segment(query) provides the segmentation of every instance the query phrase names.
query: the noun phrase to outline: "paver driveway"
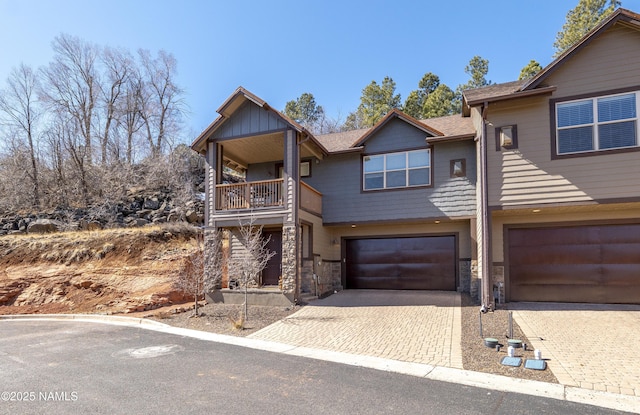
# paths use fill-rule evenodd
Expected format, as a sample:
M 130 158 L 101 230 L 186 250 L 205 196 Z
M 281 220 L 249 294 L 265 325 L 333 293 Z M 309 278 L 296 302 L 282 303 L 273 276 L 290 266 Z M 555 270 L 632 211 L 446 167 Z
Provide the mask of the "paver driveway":
M 346 290 L 321 300 L 317 300 L 290 316 L 249 336 L 251 338 L 274 341 L 298 346 L 380 357 L 397 360 L 458 368 L 462 368 L 461 346 L 461 324 L 460 295 L 454 292 L 424 291 Z
M 514 319 L 534 347 L 541 350 L 544 358 L 549 358 L 548 365 L 561 384 L 596 390 L 640 396 L 640 362 L 638 349 L 640 345 L 640 306 L 543 303 L 510 303 L 508 308 L 513 310 Z

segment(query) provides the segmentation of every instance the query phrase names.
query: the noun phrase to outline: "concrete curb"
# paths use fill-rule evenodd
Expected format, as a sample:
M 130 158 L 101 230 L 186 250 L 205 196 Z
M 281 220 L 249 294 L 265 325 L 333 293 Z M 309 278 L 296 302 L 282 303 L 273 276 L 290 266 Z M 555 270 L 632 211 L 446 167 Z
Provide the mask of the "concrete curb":
M 402 374 L 440 381 L 504 392 L 517 393 L 567 401 L 634 413 L 640 411 L 640 397 L 596 391 L 570 386 L 542 382 L 472 371 L 388 359 L 333 351 L 294 346 L 276 342 L 232 336 L 175 327 L 149 319 L 118 316 L 71 314 L 45 314 L 41 315 L 8 315 L 0 316 L 0 321 L 33 321 L 40 320 L 89 322 L 141 328 L 154 331 L 265 351 L 284 354 Z

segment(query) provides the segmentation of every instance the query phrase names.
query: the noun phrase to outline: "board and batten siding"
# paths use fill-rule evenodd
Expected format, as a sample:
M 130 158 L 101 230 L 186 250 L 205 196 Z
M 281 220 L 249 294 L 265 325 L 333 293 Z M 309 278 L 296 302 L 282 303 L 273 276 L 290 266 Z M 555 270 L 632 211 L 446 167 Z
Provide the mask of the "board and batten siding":
M 263 133 L 271 131 L 284 130 L 287 126 L 282 119 L 273 113 L 262 108 L 251 102 L 247 101 L 233 114 L 233 117 L 226 121 L 215 134 L 215 138 L 228 138 Z
M 467 217 L 475 215 L 475 192 L 476 174 L 475 147 L 472 140 L 447 143 L 438 143 L 432 147 L 432 187 L 422 187 L 376 191 L 362 191 L 362 167 L 361 154 L 355 153 L 332 155 L 313 166 L 313 175 L 304 181 L 323 194 L 323 207 L 322 214 L 324 223 L 329 224 L 413 220 L 448 217 Z M 365 154 L 398 151 L 419 147 L 426 148 L 425 133 L 400 121 L 393 121 L 365 143 Z M 466 159 L 466 177 L 450 178 L 450 162 L 457 159 Z

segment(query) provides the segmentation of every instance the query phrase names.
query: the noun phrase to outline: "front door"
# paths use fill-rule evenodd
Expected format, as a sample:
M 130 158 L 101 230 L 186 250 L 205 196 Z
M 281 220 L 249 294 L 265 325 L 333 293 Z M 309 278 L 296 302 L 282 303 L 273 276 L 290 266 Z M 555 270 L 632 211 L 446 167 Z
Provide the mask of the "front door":
M 263 231 L 263 236 L 268 239 L 267 248 L 270 252 L 275 252 L 275 254 L 268 262 L 266 267 L 262 273 L 262 286 L 278 285 L 281 274 L 282 250 L 282 231 L 278 230 L 279 231 Z

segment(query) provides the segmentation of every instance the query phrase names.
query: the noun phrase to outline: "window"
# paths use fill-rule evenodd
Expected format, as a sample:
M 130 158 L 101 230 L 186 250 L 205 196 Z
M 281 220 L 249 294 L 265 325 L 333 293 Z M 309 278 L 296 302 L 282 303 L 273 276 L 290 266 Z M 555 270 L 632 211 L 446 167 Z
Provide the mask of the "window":
M 375 155 L 364 156 L 363 161 L 363 186 L 364 190 L 371 190 L 388 189 L 409 187 L 430 185 L 430 172 L 431 154 L 429 149 L 417 150 Z
M 638 92 L 629 93 L 557 103 L 556 108 L 556 148 L 559 155 L 599 151 L 613 149 L 638 147 L 638 127 L 637 110 Z
M 311 164 L 312 166 L 311 160 L 304 160 L 306 161 L 301 161 L 299 165 L 299 171 L 300 177 L 311 177 Z M 283 176 L 283 163 L 276 163 L 276 172 L 277 178 L 282 178 Z

